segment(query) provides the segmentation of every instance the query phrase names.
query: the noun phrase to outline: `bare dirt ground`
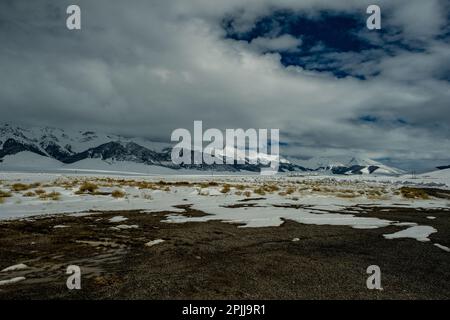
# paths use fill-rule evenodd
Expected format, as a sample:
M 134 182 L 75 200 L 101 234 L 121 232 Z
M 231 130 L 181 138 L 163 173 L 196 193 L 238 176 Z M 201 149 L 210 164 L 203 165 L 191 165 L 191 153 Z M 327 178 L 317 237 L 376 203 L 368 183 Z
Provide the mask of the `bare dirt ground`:
M 433 246 L 434 242 L 450 247 L 450 217 L 448 213 L 430 210 L 392 208 L 372 208 L 362 215 L 431 225 L 439 231 L 430 236 L 431 242 L 420 242 L 413 239 L 385 240 L 382 235 L 403 229 L 397 226 L 359 231 L 349 227 L 306 225 L 287 220 L 281 227 L 240 228 L 236 225 L 216 221 L 178 224 L 161 222 L 169 212 L 147 214 L 137 211 L 103 212 L 81 217 L 63 215 L 38 217 L 32 220 L 0 221 L 0 269 L 20 263 L 27 264 L 27 269 L 0 273 L 0 280 L 23 276 L 26 280 L 0 287 L 0 299 L 450 299 L 450 253 Z M 380 265 L 383 291 L 368 290 L 366 286 L 366 270 L 369 265 Z M 82 272 L 82 289 L 69 291 L 66 286 L 66 268 L 70 265 L 79 265 Z M 113 225 L 108 219 L 119 214 L 129 219 L 123 223 L 139 226 L 135 229 L 113 230 Z M 185 215 L 199 216 L 205 214 L 185 206 Z M 164 242 L 151 246 L 144 245 L 154 239 L 164 239 Z M 436 220 L 428 220 L 426 216 L 435 216 Z M 70 226 L 63 228 L 53 228 L 57 225 Z

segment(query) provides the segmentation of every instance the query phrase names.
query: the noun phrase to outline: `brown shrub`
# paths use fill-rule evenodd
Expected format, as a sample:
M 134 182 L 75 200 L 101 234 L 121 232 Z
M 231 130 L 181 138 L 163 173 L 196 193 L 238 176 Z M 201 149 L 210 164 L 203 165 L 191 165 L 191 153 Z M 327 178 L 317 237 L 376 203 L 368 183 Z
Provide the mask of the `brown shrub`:
M 78 192 L 81 193 L 91 193 L 95 192 L 98 188 L 99 187 L 95 184 L 90 182 L 84 182 L 79 188 Z
M 32 187 L 29 185 L 20 183 L 16 183 L 11 186 L 11 190 L 14 191 L 18 192 L 19 191 L 24 191 L 29 189 Z
M 224 193 L 224 194 L 229 192 L 231 188 L 230 185 L 226 184 L 225 184 L 221 190 L 220 192 L 223 193 Z
M 295 192 L 295 188 L 291 187 L 288 187 L 285 192 L 287 192 L 285 193 L 289 195 Z
M 261 187 L 256 189 L 255 188 L 254 193 L 261 195 L 265 195 L 266 193 L 263 187 Z
M 411 199 L 429 199 L 429 195 L 422 189 L 416 188 L 407 187 L 403 187 L 400 189 L 400 193 L 401 193 L 403 197 Z
M 117 198 L 121 198 L 125 197 L 125 192 L 124 192 L 120 190 L 114 190 L 111 194 L 112 197 Z
M 9 192 L 0 190 L 0 198 L 2 198 L 11 197 L 11 193 Z
M 39 198 L 45 200 L 52 200 L 56 201 L 60 199 L 60 195 L 62 195 L 58 192 L 53 191 L 49 193 L 44 193 L 39 195 Z

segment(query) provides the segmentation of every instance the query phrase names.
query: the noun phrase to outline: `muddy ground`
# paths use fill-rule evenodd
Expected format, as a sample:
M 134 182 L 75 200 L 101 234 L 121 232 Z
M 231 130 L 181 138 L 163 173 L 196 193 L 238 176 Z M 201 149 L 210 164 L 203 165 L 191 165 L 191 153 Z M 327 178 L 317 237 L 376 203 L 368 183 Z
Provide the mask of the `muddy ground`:
M 88 216 L 74 217 L 67 215 L 47 216 L 24 220 L 0 221 L 0 269 L 23 262 L 30 268 L 22 270 L 0 273 L 0 280 L 23 276 L 27 279 L 13 284 L 0 286 L 0 299 L 450 299 L 450 253 L 433 246 L 435 242 L 450 247 L 450 213 L 445 211 L 393 208 L 366 208 L 366 213 L 356 214 L 433 226 L 438 232 L 430 235 L 431 242 L 420 242 L 413 239 L 385 240 L 382 235 L 406 228 L 393 226 L 378 229 L 358 230 L 349 227 L 306 225 L 287 220 L 281 227 L 241 228 L 236 225 L 217 221 L 179 224 L 161 222 L 169 212 L 147 214 L 137 211 L 96 213 Z M 371 265 L 380 265 L 383 291 L 368 290 L 366 286 L 366 268 Z M 79 265 L 82 271 L 81 290 L 68 290 L 66 286 L 66 268 L 70 265 Z M 114 230 L 110 228 L 121 223 L 110 223 L 107 219 L 119 215 L 129 218 L 121 224 L 138 225 L 138 229 Z M 205 214 L 186 207 L 185 215 L 199 216 Z M 144 245 L 154 239 L 164 239 L 164 242 L 151 246 Z M 66 228 L 53 228 L 57 225 L 71 226 Z M 430 221 L 426 216 L 436 216 Z

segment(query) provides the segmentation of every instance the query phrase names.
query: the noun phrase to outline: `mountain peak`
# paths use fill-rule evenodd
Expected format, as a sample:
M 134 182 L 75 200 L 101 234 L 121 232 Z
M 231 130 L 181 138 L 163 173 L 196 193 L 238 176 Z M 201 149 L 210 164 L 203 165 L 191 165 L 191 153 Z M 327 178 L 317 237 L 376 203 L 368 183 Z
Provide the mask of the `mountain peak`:
M 6 156 L 12 156 L 26 151 L 57 160 L 64 164 L 75 163 L 87 159 L 96 159 L 100 161 L 105 161 L 109 164 L 113 161 L 125 162 L 159 166 L 179 169 L 184 168 L 203 170 L 259 171 L 261 166 L 265 165 L 270 155 L 258 155 L 256 166 L 248 161 L 243 165 L 187 165 L 176 166 L 170 161 L 171 144 L 154 142 L 143 138 L 128 138 L 118 135 L 100 133 L 89 130 L 82 130 L 74 131 L 51 127 L 35 127 L 23 128 L 7 123 L 0 126 L 0 160 Z M 280 171 L 325 171 L 336 174 L 370 174 L 374 172 L 384 174 L 401 174 L 400 170 L 386 166 L 376 161 L 356 155 L 345 155 L 330 157 L 318 156 L 307 160 L 289 159 L 280 158 Z M 249 160 L 248 156 L 243 150 L 237 151 L 242 159 Z

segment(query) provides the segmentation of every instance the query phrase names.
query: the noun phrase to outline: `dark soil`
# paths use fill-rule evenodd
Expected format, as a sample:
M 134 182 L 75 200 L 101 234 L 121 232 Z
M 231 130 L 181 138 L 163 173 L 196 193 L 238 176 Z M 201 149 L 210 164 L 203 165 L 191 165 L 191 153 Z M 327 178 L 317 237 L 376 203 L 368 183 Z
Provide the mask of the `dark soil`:
M 178 224 L 161 222 L 169 212 L 147 214 L 137 211 L 96 213 L 85 217 L 73 217 L 66 215 L 39 217 L 32 220 L 0 221 L 0 269 L 23 262 L 30 268 L 20 271 L 0 272 L 0 281 L 21 276 L 27 277 L 24 281 L 0 287 L 0 299 L 450 299 L 450 253 L 433 246 L 435 242 L 450 247 L 450 211 L 395 208 L 365 208 L 366 213 L 350 212 L 354 214 L 429 225 L 439 230 L 430 236 L 431 241 L 423 243 L 412 239 L 385 240 L 381 234 L 396 232 L 405 228 L 392 226 L 378 229 L 358 230 L 347 227 L 305 225 L 287 220 L 281 227 L 251 228 L 240 228 L 236 225 L 216 221 Z M 366 268 L 371 265 L 378 265 L 381 269 L 382 292 L 366 288 Z M 68 290 L 66 268 L 70 265 L 79 265 L 82 272 L 81 290 Z M 111 230 L 112 226 L 121 224 L 138 225 L 139 229 Z M 110 223 L 108 219 L 117 215 L 125 216 L 129 220 L 119 223 Z M 144 244 L 154 239 L 164 239 L 165 242 L 149 247 Z M 201 216 L 204 212 L 194 211 L 185 206 L 186 215 Z M 52 228 L 56 225 L 66 225 L 70 228 Z M 428 220 L 426 216 L 435 216 L 436 220 Z

